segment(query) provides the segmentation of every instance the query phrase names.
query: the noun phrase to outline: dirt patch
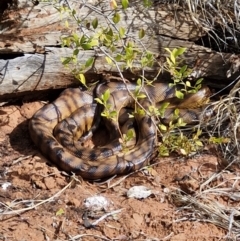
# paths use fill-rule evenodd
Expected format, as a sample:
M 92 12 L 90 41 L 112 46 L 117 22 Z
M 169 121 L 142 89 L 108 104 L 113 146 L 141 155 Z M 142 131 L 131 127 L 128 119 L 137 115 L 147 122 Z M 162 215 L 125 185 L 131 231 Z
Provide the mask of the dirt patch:
M 0 108 L 0 158 L 1 165 L 0 170 L 0 217 L 1 221 L 0 234 L 0 240 L 33 240 L 37 241 L 48 240 L 169 240 L 173 241 L 190 240 L 237 240 L 236 230 L 239 214 L 231 213 L 234 207 L 237 213 L 239 206 L 239 169 L 220 171 L 217 158 L 209 153 L 198 156 L 191 159 L 169 158 L 155 159 L 152 166 L 127 176 L 120 176 L 102 183 L 89 182 L 78 177 L 73 178 L 62 172 L 48 162 L 39 152 L 30 139 L 28 131 L 28 120 L 36 110 L 40 108 L 43 104 L 39 102 L 26 103 L 21 106 L 9 106 Z M 130 187 L 142 185 L 151 190 L 151 195 L 144 199 L 127 198 L 126 194 Z M 88 210 L 85 199 L 96 196 L 104 197 L 109 204 L 100 210 Z M 227 230 L 227 220 L 232 217 L 231 227 Z M 210 209 L 213 203 L 215 208 L 219 205 L 225 208 L 214 210 Z M 226 213 L 216 214 L 217 210 L 223 210 Z M 219 223 L 213 224 L 214 220 L 223 220 Z M 99 222 L 93 226 L 97 219 Z M 219 227 L 221 222 L 223 228 Z

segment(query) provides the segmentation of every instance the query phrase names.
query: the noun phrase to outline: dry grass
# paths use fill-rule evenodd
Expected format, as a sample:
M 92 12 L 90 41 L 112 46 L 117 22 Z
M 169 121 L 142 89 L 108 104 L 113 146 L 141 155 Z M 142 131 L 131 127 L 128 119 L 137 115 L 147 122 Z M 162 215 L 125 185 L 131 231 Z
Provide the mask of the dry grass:
M 219 164 L 221 164 L 221 171 L 217 172 L 212 175 L 200 185 L 198 190 L 192 195 L 190 195 L 178 189 L 173 191 L 170 195 L 171 200 L 178 206 L 182 217 L 178 221 L 190 220 L 195 221 L 208 222 L 223 228 L 227 230 L 226 240 L 239 240 L 240 236 L 240 223 L 239 219 L 240 213 L 240 208 L 238 204 L 240 199 L 239 184 L 240 179 L 239 174 L 239 166 L 240 162 L 239 158 L 240 152 L 240 87 L 240 80 L 237 82 L 228 95 L 224 96 L 218 101 L 212 103 L 206 108 L 206 112 L 210 110 L 213 113 L 208 121 L 206 127 L 206 121 L 202 121 L 198 128 L 207 130 L 208 135 L 223 139 L 229 141 L 220 143 L 216 149 L 219 159 Z M 231 173 L 231 178 L 229 178 L 229 173 Z
M 217 201 L 212 201 L 214 200 L 210 197 L 211 195 L 220 196 L 218 195 L 224 196 L 224 193 L 220 190 L 216 190 L 208 190 L 195 196 L 190 195 L 181 193 L 183 191 L 176 190 L 171 193 L 171 198 L 176 206 L 180 206 L 177 212 L 181 212 L 181 219 L 174 221 L 176 222 L 189 220 L 193 221 L 208 222 L 213 224 L 224 229 L 228 230 L 226 237 L 225 236 L 226 240 L 239 240 L 240 236 L 240 223 L 238 219 L 240 212 L 240 207 L 232 207 L 228 205 L 224 205 Z
M 226 142 L 220 143 L 218 151 L 219 151 L 220 157 L 227 161 L 226 163 L 230 164 L 234 162 L 239 162 L 240 146 L 239 140 L 240 138 L 240 114 L 239 116 L 240 110 L 240 79 L 238 81 L 227 96 L 224 96 L 218 101 L 211 103 L 205 111 L 208 111 L 210 108 L 212 112 L 213 110 L 213 115 L 208 122 L 207 132 L 211 136 L 215 136 L 220 137 L 228 141 Z M 199 127 L 204 126 L 204 122 L 202 122 Z
M 155 1 L 155 3 L 175 4 L 177 8 L 181 7 L 183 10 L 187 9 L 187 11 L 191 13 L 192 20 L 194 21 L 197 27 L 204 30 L 208 34 L 209 42 L 213 45 L 220 51 L 228 51 L 233 49 L 235 50 L 239 48 L 240 43 L 239 39 L 240 33 L 240 4 L 238 0 L 231 0 L 227 1 L 223 0 L 169 0 L 163 1 Z
M 238 81 L 228 95 L 222 97 L 220 100 L 210 104 L 206 111 L 212 110 L 213 114 L 208 122 L 208 127 L 205 126 L 206 122 L 200 123 L 200 128 L 207 130 L 208 135 L 223 139 L 229 141 L 220 143 L 216 151 L 219 157 L 220 162 L 223 171 L 217 172 L 206 180 L 193 195 L 186 194 L 181 190 L 173 190 L 170 196 L 172 200 L 179 208 L 178 210 L 181 214 L 181 219 L 176 221 L 190 220 L 208 222 L 227 230 L 226 240 L 240 240 L 240 221 L 239 223 L 240 209 L 238 203 L 240 199 L 238 184 L 239 182 L 239 175 L 237 169 L 240 163 L 240 106 L 240 81 L 238 76 Z M 213 45 L 217 46 L 216 50 L 231 52 L 229 51 L 239 52 L 240 38 L 240 2 L 236 0 L 224 1 L 226 0 L 173 0 L 174 3 L 191 13 L 192 18 L 198 27 L 203 29 L 207 33 L 209 40 Z M 232 176 L 232 180 L 226 179 L 224 174 L 230 170 Z
M 216 152 L 222 165 L 222 171 L 214 174 L 205 181 L 194 194 L 190 195 L 178 189 L 171 192 L 170 197 L 173 202 L 179 207 L 178 211 L 181 215 L 181 218 L 175 222 L 187 220 L 208 222 L 227 230 L 226 240 L 240 240 L 240 221 L 239 223 L 240 209 L 238 203 L 240 199 L 238 184 L 239 182 L 239 175 L 235 167 L 239 167 L 240 161 L 240 94 L 240 82 L 239 77 L 235 81 L 235 85 L 228 95 L 224 96 L 218 101 L 211 103 L 205 111 L 214 112 L 206 127 L 206 121 L 201 122 L 198 128 L 207 130 L 207 135 L 229 141 L 219 144 Z M 213 45 L 217 46 L 216 50 L 221 51 L 234 51 L 239 52 L 240 42 L 240 2 L 236 0 L 224 1 L 226 0 L 176 0 L 172 1 L 164 1 L 167 3 L 173 3 L 181 7 L 191 13 L 192 19 L 198 27 L 202 29 L 207 33 L 209 40 Z M 232 180 L 226 179 L 224 174 L 230 170 L 232 175 Z

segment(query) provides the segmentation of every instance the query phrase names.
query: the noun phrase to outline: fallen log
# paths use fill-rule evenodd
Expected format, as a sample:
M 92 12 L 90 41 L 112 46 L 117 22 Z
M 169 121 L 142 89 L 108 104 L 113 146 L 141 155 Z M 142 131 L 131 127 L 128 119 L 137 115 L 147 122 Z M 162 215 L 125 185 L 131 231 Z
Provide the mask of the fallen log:
M 60 40 L 61 36 L 65 36 L 78 28 L 77 24 L 73 20 L 69 20 L 69 27 L 64 26 L 64 22 L 69 18 L 67 14 L 60 15 L 54 6 L 48 2 L 29 1 L 21 0 L 17 2 L 13 0 L 7 0 L 8 5 L 0 5 L 1 11 L 2 12 L 0 26 L 1 31 L 0 40 L 0 98 L 12 98 L 31 91 L 61 88 L 79 84 L 74 79 L 69 70 L 63 67 L 60 58 L 72 55 L 72 49 L 61 46 Z M 190 13 L 188 14 L 180 9 L 175 10 L 164 7 L 164 5 L 154 5 L 149 8 L 145 8 L 138 1 L 125 10 L 119 11 L 122 20 L 118 24 L 127 29 L 130 36 L 137 36 L 140 29 L 145 29 L 146 34 L 139 44 L 139 46 L 143 45 L 150 51 L 160 58 L 167 56 L 163 48 L 169 48 L 186 47 L 187 51 L 183 57 L 186 64 L 194 70 L 192 75 L 196 78 L 203 77 L 218 81 L 226 80 L 232 65 L 231 59 L 238 56 L 231 53 L 221 53 L 206 47 L 195 44 L 196 40 L 203 36 L 206 32 L 193 21 Z M 81 18 L 88 16 L 87 21 L 91 22 L 93 19 L 98 18 L 99 25 L 106 26 L 106 16 L 110 18 L 113 12 L 108 0 L 100 1 L 90 1 L 85 5 L 72 0 L 67 0 L 71 7 L 77 9 L 82 8 L 79 12 Z M 83 64 L 91 57 L 95 58 L 94 66 L 86 70 L 86 78 L 89 81 L 99 78 L 99 73 L 110 72 L 113 74 L 118 74 L 116 67 L 109 65 L 103 56 L 98 54 L 95 50 L 85 50 L 79 52 L 78 59 L 79 63 Z M 159 66 L 155 66 L 146 70 L 147 76 L 154 76 L 159 69 Z M 129 77 L 129 72 L 124 71 L 124 76 Z M 235 77 L 231 75 L 228 81 L 232 80 Z M 94 10 L 94 6 L 100 12 Z M 122 62 L 118 64 L 122 68 Z M 234 72 L 239 71 L 236 67 Z

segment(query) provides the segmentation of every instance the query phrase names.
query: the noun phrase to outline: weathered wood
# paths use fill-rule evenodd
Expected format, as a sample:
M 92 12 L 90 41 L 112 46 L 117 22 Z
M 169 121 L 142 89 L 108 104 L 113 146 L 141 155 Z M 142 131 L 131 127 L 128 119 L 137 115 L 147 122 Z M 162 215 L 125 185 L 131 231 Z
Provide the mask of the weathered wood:
M 0 24 L 1 33 L 0 38 L 0 53 L 2 57 L 0 61 L 0 96 L 18 92 L 23 92 L 53 88 L 61 88 L 69 86 L 73 83 L 73 78 L 67 69 L 64 69 L 59 58 L 71 55 L 71 49 L 60 47 L 60 37 L 67 34 L 77 28 L 76 24 L 72 19 L 69 23 L 70 28 L 66 28 L 63 21 L 68 17 L 64 14 L 61 21 L 59 13 L 51 4 L 41 2 L 37 5 L 33 5 L 31 1 L 19 0 L 18 9 L 7 10 Z M 218 53 L 208 48 L 196 45 L 191 41 L 197 39 L 204 34 L 204 31 L 196 26 L 192 20 L 190 15 L 180 10 L 176 11 L 169 10 L 155 6 L 148 9 L 146 9 L 137 1 L 125 11 L 120 12 L 122 21 L 118 25 L 127 29 L 132 37 L 137 36 L 139 29 L 144 28 L 146 32 L 146 36 L 141 41 L 149 50 L 161 57 L 165 55 L 164 48 L 186 47 L 188 50 L 184 57 L 185 63 L 194 69 L 194 77 L 206 77 L 216 79 L 226 79 L 226 74 L 230 67 L 229 59 L 231 54 Z M 72 7 L 77 9 L 82 8 L 79 12 L 80 19 L 88 15 L 87 20 L 91 22 L 94 18 L 98 17 L 99 25 L 106 26 L 106 15 L 111 19 L 112 13 L 108 0 L 100 1 L 89 1 L 86 6 L 81 5 L 78 1 L 68 0 Z M 96 79 L 98 73 L 109 71 L 114 73 L 117 72 L 116 68 L 107 64 L 103 56 L 99 57 L 93 50 L 79 52 L 79 62 L 84 63 L 90 57 L 97 57 L 93 67 L 86 72 Z M 97 9 L 102 10 L 99 14 L 91 9 L 92 4 L 96 5 Z M 148 70 L 153 73 L 157 71 L 157 67 Z M 22 53 L 22 55 L 10 55 L 14 53 Z

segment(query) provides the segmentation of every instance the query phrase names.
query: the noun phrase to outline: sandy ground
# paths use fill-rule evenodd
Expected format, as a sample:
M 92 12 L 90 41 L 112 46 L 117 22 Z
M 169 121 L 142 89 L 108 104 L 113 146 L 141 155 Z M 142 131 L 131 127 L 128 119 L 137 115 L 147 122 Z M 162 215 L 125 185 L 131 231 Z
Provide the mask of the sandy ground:
M 210 217 L 196 206 L 183 204 L 174 194 L 182 191 L 188 196 L 196 198 L 199 194 L 216 187 L 226 188 L 233 187 L 238 190 L 239 185 L 237 176 L 240 170 L 235 170 L 235 175 L 230 171 L 223 172 L 218 177 L 208 181 L 213 176 L 219 172 L 217 158 L 209 153 L 202 154 L 191 159 L 185 159 L 177 157 L 171 158 L 158 158 L 152 161 L 154 165 L 127 176 L 122 176 L 100 183 L 86 181 L 77 176 L 73 179 L 50 164 L 40 153 L 29 137 L 27 124 L 29 119 L 43 104 L 39 102 L 32 102 L 19 105 L 10 105 L 0 108 L 0 240 L 10 241 L 77 240 L 168 240 L 175 241 L 190 240 L 194 241 L 229 240 L 239 240 L 226 229 L 221 228 L 209 222 Z M 204 204 L 214 202 L 231 207 L 239 208 L 239 199 L 224 198 L 220 195 L 205 192 L 206 198 L 200 197 Z M 151 195 L 142 199 L 128 198 L 126 194 L 130 187 L 142 185 L 151 190 Z M 85 200 L 96 195 L 105 197 L 109 203 L 101 210 L 86 208 Z M 91 224 L 103 217 L 95 226 Z

